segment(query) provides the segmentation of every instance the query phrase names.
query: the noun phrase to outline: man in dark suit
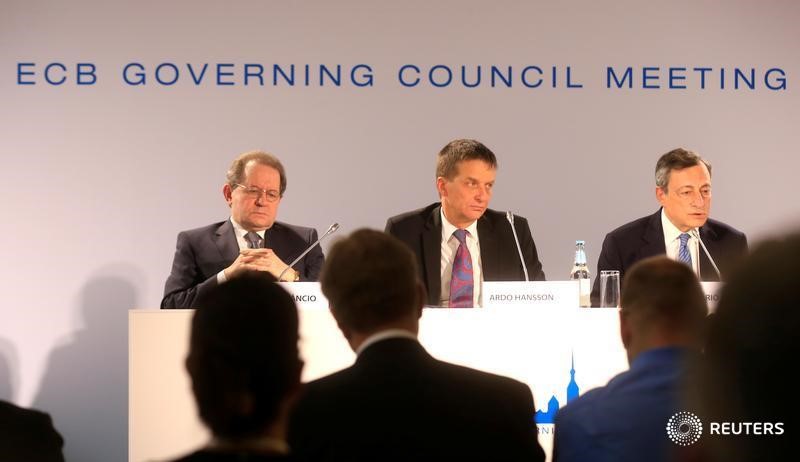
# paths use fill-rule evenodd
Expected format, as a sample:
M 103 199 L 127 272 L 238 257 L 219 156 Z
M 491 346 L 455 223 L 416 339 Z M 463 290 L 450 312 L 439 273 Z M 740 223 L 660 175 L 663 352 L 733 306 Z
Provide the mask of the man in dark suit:
M 481 306 L 481 281 L 525 281 L 525 274 L 512 230 L 505 213 L 488 209 L 496 176 L 497 162 L 495 154 L 481 143 L 475 140 L 461 139 L 448 143 L 438 154 L 436 187 L 442 202 L 387 219 L 385 231 L 401 240 L 414 252 L 422 279 L 427 290 L 427 305 L 434 306 L 464 307 Z M 526 218 L 515 216 L 513 220 L 529 280 L 544 280 L 545 276 Z
M 610 379 L 607 385 L 588 391 L 559 410 L 555 418 L 554 462 L 634 462 L 638 461 L 667 462 L 675 459 L 672 451 L 679 446 L 670 441 L 665 430 L 671 417 L 683 409 L 682 390 L 691 375 L 691 363 L 700 355 L 707 312 L 705 298 L 696 277 L 686 265 L 658 256 L 639 261 L 631 270 L 623 285 L 620 315 L 620 336 L 627 353 L 630 369 Z M 678 433 L 686 430 L 674 428 Z
M 21 408 L 5 401 L 0 401 L 0 460 L 11 462 L 64 462 L 62 451 L 64 442 L 60 434 L 56 431 L 48 414 L 33 410 Z
M 303 363 L 299 356 L 298 341 L 298 313 L 292 297 L 269 275 L 254 271 L 245 271 L 240 277 L 210 289 L 199 297 L 191 325 L 190 346 L 186 364 L 200 418 L 212 433 L 212 439 L 206 446 L 181 458 L 177 462 L 256 462 L 289 461 L 289 448 L 286 441 L 286 426 L 290 405 L 300 388 L 300 379 Z
M 511 460 L 544 461 L 544 453 L 539 445 L 534 416 L 535 408 L 530 389 L 524 384 L 511 379 L 439 361 L 430 356 L 416 339 L 426 293 L 419 280 L 414 256 L 403 243 L 384 233 L 364 229 L 333 245 L 321 277 L 322 289 L 330 304 L 331 311 L 346 340 L 358 356 L 353 366 L 307 384 L 296 405 L 290 420 L 289 442 L 295 456 L 301 460 L 359 461 L 364 460 Z
M 265 271 L 284 281 L 316 281 L 324 261 L 323 253 L 319 245 L 313 249 L 292 268 L 287 268 L 287 262 L 292 262 L 308 247 L 317 240 L 317 230 L 275 221 L 280 203 L 286 189 L 286 177 L 284 167 L 275 156 L 261 151 L 243 153 L 234 160 L 227 174 L 227 181 L 223 188 L 223 194 L 231 209 L 231 217 L 226 221 L 179 233 L 171 274 L 166 281 L 161 308 L 191 308 L 198 295 L 210 288 L 236 277 L 246 270 Z
M 679 148 L 666 153 L 658 160 L 655 173 L 656 197 L 662 208 L 654 214 L 635 220 L 608 233 L 603 243 L 597 266 L 597 274 L 592 293 L 592 304 L 597 307 L 600 298 L 599 275 L 602 270 L 619 270 L 622 281 L 627 270 L 639 260 L 652 256 L 665 254 L 670 258 L 685 263 L 690 266 L 701 281 L 720 281 L 747 252 L 747 240 L 743 233 L 721 222 L 708 218 L 711 204 L 711 165 L 694 152 Z M 701 247 L 696 231 L 719 269 L 719 274 Z

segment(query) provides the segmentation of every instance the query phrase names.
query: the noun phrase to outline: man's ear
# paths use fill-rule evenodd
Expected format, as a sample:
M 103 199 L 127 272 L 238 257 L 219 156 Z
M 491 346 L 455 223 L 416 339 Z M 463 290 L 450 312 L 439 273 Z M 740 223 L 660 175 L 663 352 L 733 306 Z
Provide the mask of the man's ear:
M 655 190 L 655 194 L 656 198 L 661 205 L 663 206 L 666 200 L 667 193 L 664 189 L 660 187 L 656 187 Z
M 302 372 L 305 365 L 304 361 L 298 357 L 297 362 L 297 368 L 296 373 L 294 377 L 292 377 L 293 385 L 292 389 L 299 389 L 301 385 L 302 381 Z
M 232 201 L 232 189 L 230 185 L 229 184 L 225 184 L 222 189 L 223 195 L 228 205 L 230 206 Z
M 338 327 L 349 344 L 349 342 L 352 336 L 352 331 L 343 324 L 341 323 L 339 318 L 337 317 L 335 308 L 329 304 L 329 309 Z
M 624 347 L 625 347 L 626 351 L 630 345 L 632 340 L 632 336 L 631 321 L 629 316 L 627 312 L 621 310 L 619 311 L 620 333 L 620 337 Z
M 447 193 L 446 187 L 447 180 L 443 177 L 437 177 L 436 182 L 436 188 L 440 198 L 445 197 L 446 197 Z

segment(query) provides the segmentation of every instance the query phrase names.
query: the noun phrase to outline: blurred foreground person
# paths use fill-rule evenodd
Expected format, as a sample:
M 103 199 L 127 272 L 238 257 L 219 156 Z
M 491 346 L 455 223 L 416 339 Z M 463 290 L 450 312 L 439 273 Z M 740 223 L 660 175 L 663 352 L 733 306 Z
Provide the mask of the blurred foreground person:
M 703 423 L 703 433 L 696 446 L 690 447 L 684 460 L 700 460 L 710 462 L 735 461 L 768 461 L 793 460 L 796 449 L 798 398 L 791 388 L 791 370 L 800 354 L 800 304 L 797 297 L 796 263 L 800 258 L 800 233 L 783 239 L 767 242 L 759 246 L 727 282 L 716 311 L 711 320 L 704 361 L 699 368 L 699 386 L 692 387 L 694 400 L 686 409 L 696 413 Z
M 333 317 L 358 358 L 351 367 L 307 384 L 294 410 L 290 425 L 289 440 L 295 456 L 301 460 L 319 461 L 468 460 L 495 461 L 517 460 L 533 462 L 545 460 L 534 420 L 535 407 L 530 389 L 522 382 L 440 361 L 430 356 L 416 338 L 426 298 L 424 287 L 418 279 L 416 258 L 403 242 L 385 233 L 363 229 L 336 243 L 330 251 L 321 276 L 322 289 L 329 302 Z
M 700 354 L 707 311 L 706 301 L 698 281 L 690 267 L 662 256 L 642 260 L 632 267 L 623 283 L 620 316 L 620 333 L 630 366 L 629 370 L 611 379 L 607 385 L 589 391 L 572 401 L 557 413 L 555 423 L 554 460 L 558 462 L 599 461 L 617 462 L 646 460 L 652 462 L 672 460 L 674 445 L 668 438 L 664 429 L 671 416 L 680 410 L 682 390 L 688 375 L 688 365 Z
M 299 387 L 303 364 L 299 357 L 298 344 L 298 312 L 291 296 L 262 272 L 250 272 L 211 289 L 198 300 L 198 307 L 192 320 L 190 350 L 186 363 L 200 417 L 212 432 L 213 438 L 205 448 L 178 460 L 182 462 L 219 461 L 286 461 L 289 450 L 285 438 L 288 410 Z
M 0 401 L 0 461 L 7 462 L 64 462 L 62 451 L 64 442 L 60 434 L 54 429 L 50 415 L 35 410 L 25 409 L 4 401 Z

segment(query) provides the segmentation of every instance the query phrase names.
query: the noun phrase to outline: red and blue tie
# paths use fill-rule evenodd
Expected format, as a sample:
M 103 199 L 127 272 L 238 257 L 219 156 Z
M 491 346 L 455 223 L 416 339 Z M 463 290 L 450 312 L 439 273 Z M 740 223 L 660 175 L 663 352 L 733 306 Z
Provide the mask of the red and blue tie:
M 452 234 L 459 242 L 453 263 L 452 274 L 450 282 L 450 296 L 448 306 L 452 308 L 468 308 L 473 306 L 474 281 L 471 255 L 467 246 L 466 239 L 468 232 L 463 229 L 458 229 Z

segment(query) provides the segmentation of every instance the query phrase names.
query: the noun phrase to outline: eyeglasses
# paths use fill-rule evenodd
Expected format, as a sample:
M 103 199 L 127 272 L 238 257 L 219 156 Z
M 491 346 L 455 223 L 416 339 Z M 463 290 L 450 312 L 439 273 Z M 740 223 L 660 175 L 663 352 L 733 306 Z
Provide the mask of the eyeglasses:
M 266 190 L 255 187 L 248 187 L 244 185 L 240 184 L 233 184 L 236 186 L 242 188 L 243 193 L 253 198 L 259 198 L 263 195 L 265 195 L 268 202 L 275 202 L 280 199 L 281 195 L 280 195 L 279 191 L 273 190 Z

